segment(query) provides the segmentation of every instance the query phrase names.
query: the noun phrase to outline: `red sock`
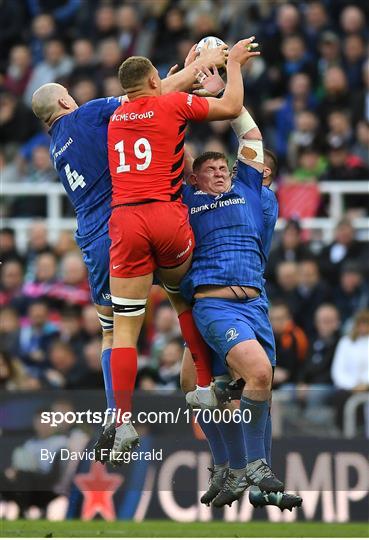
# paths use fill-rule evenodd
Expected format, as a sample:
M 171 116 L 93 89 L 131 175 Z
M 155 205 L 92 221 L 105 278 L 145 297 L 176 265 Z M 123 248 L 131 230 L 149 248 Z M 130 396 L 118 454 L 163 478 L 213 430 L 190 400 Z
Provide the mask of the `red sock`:
M 197 383 L 201 386 L 208 386 L 210 383 L 212 378 L 210 349 L 205 342 L 202 337 L 196 326 L 192 315 L 192 311 L 189 309 L 178 316 L 179 321 L 183 337 L 192 354 L 196 369 L 197 375 Z
M 134 390 L 137 371 L 137 352 L 135 348 L 113 348 L 112 350 L 110 363 L 114 396 L 116 409 L 121 411 L 121 413 L 132 411 L 132 395 Z

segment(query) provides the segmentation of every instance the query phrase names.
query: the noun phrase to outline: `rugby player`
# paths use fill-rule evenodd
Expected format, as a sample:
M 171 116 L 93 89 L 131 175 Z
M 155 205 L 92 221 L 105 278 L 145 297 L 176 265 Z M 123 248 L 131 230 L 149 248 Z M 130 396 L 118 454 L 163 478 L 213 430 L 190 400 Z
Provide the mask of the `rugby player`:
M 229 491 L 217 497 L 224 486 L 229 472 L 238 465 L 242 464 L 242 457 L 246 457 L 246 450 L 243 444 L 243 434 L 239 424 L 215 422 L 208 415 L 205 422 L 201 413 L 197 415 L 197 419 L 208 441 L 213 460 L 208 490 L 201 496 L 201 502 L 208 505 L 214 501 L 215 506 L 230 505 L 243 494 L 239 491 L 235 492 Z M 268 256 L 278 212 L 278 205 L 275 195 L 269 188 L 275 176 L 277 167 L 277 159 L 270 150 L 264 150 L 264 160 L 263 183 L 261 196 L 264 220 L 263 236 L 262 240 L 266 255 Z M 302 501 L 301 497 L 286 493 L 262 493 L 259 488 L 252 488 L 249 495 L 250 501 L 255 507 L 269 505 L 277 506 L 282 510 L 301 506 Z M 181 376 L 181 385 L 184 392 L 189 396 L 191 391 L 196 387 L 196 375 L 190 353 L 186 350 L 183 362 Z M 214 356 L 213 373 L 217 385 L 224 386 L 229 380 L 228 370 L 220 357 Z M 264 436 L 264 443 L 267 463 L 271 467 L 271 456 L 272 434 L 271 416 L 269 411 L 268 419 Z M 201 170 L 206 168 L 206 164 L 215 162 L 219 160 L 226 164 L 226 159 L 223 154 L 209 153 L 203 156 L 204 162 L 197 175 L 201 177 Z M 241 392 L 244 385 L 237 381 L 237 385 L 233 383 L 227 387 L 232 394 L 232 399 L 240 399 Z M 265 301 L 265 309 L 268 310 L 268 301 L 263 287 L 262 296 Z M 237 440 L 241 438 L 241 443 Z
M 198 157 L 193 166 L 193 187 L 187 186 L 184 191 L 184 202 L 188 205 L 191 224 L 195 233 L 196 245 L 192 265 L 182 282 L 181 289 L 187 300 L 194 299 L 193 311 L 196 323 L 205 340 L 232 370 L 238 373 L 246 382 L 240 404 L 243 431 L 245 438 L 247 464 L 229 472 L 222 490 L 212 503 L 221 505 L 239 497 L 248 485 L 257 485 L 264 492 L 283 492 L 283 483 L 277 479 L 268 464 L 264 436 L 269 420 L 269 401 L 271 393 L 272 367 L 275 363 L 275 352 L 273 335 L 264 299 L 261 295 L 263 287 L 263 271 L 266 260 L 265 247 L 262 243 L 264 223 L 263 209 L 261 200 L 264 159 L 261 134 L 248 112 L 244 110 L 233 126 L 239 138 L 239 149 L 236 175 L 231 179 L 224 156 L 209 161 L 207 155 Z M 242 453 L 242 442 L 238 436 L 237 442 L 240 446 L 240 460 Z
M 102 352 L 101 358 L 107 405 L 107 409 L 111 411 L 115 408 L 110 362 L 112 342 L 113 318 L 109 280 L 109 257 L 110 239 L 108 235 L 108 223 L 111 213 L 111 200 L 112 186 L 108 165 L 107 142 L 107 130 L 110 117 L 125 98 L 111 97 L 93 100 L 79 107 L 66 88 L 56 83 L 42 85 L 34 94 L 32 101 L 33 112 L 50 128 L 50 157 L 76 213 L 77 223 L 76 241 L 83 254 L 84 261 L 87 267 L 92 299 L 97 311 L 103 329 Z M 162 80 L 162 94 L 189 89 L 195 80 L 194 66 L 200 67 L 205 62 L 206 66 L 223 65 L 225 58 L 225 46 L 207 50 L 201 58 L 169 78 Z M 107 443 L 115 434 L 115 426 L 111 415 L 95 448 L 97 458 L 102 447 L 111 446 Z
M 181 196 L 184 167 L 184 140 L 187 120 L 217 120 L 237 117 L 243 105 L 243 86 L 241 67 L 249 58 L 260 54 L 252 49 L 254 37 L 239 41 L 229 52 L 227 67 L 227 85 L 222 99 L 205 98 L 178 92 L 162 96 L 162 83 L 156 69 L 146 57 L 129 57 L 119 68 L 119 80 L 129 100 L 121 105 L 111 117 L 108 132 L 108 144 L 109 166 L 113 184 L 112 213 L 109 224 L 110 244 L 110 281 L 115 327 L 111 360 L 114 394 L 117 406 L 124 415 L 117 424 L 112 455 L 120 452 L 138 442 L 138 435 L 129 417 L 132 406 L 132 396 L 137 370 L 137 341 L 144 319 L 146 302 L 155 270 L 172 298 L 172 304 L 176 307 L 183 336 L 195 358 L 200 336 L 193 321 L 191 312 L 178 296 L 180 281 L 191 263 L 194 240 L 188 217 L 187 208 L 182 204 Z

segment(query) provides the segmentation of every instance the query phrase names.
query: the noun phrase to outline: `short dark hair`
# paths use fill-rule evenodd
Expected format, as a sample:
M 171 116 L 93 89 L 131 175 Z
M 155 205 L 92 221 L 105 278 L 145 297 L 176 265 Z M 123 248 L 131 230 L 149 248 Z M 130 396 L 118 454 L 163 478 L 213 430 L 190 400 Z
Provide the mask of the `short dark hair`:
M 228 167 L 228 161 L 224 153 L 220 152 L 207 151 L 200 155 L 194 160 L 193 165 L 193 172 L 196 172 L 201 168 L 202 164 L 209 160 L 224 160 L 227 164 Z
M 264 160 L 268 167 L 269 166 L 272 172 L 272 177 L 275 178 L 278 172 L 278 161 L 277 157 L 275 153 L 269 149 L 265 148 L 264 151 Z M 270 161 L 269 162 L 269 163 L 266 162 Z
M 150 72 L 154 68 L 151 62 L 148 58 L 139 56 L 132 56 L 127 59 L 123 62 L 119 68 L 118 75 L 119 80 L 123 90 L 128 90 L 137 86 Z

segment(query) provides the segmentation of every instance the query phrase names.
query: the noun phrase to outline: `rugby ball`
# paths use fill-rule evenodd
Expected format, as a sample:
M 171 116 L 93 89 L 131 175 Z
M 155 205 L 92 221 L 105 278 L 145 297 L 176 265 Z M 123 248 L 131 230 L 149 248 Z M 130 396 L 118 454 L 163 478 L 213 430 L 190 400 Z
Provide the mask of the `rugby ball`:
M 224 41 L 217 37 L 212 36 L 208 36 L 204 38 L 197 44 L 196 49 L 195 49 L 197 53 L 201 52 L 206 44 L 208 48 L 212 49 L 217 47 L 221 45 L 225 45 Z

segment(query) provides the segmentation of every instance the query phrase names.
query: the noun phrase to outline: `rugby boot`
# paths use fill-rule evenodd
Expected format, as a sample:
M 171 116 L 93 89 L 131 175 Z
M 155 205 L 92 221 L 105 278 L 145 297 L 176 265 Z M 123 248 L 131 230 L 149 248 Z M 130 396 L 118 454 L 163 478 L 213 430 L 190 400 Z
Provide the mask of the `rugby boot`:
M 284 492 L 272 493 L 274 492 L 269 493 L 261 492 L 259 488 L 253 489 L 253 486 L 249 493 L 249 501 L 255 508 L 262 507 L 269 505 L 273 506 L 277 506 L 282 512 L 286 509 L 292 512 L 292 509 L 296 507 L 301 507 L 303 501 L 301 497 L 297 495 Z
M 189 406 L 194 409 L 208 409 L 212 410 L 218 407 L 218 401 L 214 389 L 214 384 L 209 385 L 211 386 L 205 387 L 197 387 L 196 390 L 192 391 L 186 393 L 186 401 Z
M 233 502 L 239 499 L 242 495 L 249 485 L 247 481 L 246 474 L 246 468 L 241 469 L 229 469 L 225 482 L 218 495 L 214 498 L 212 502 L 213 506 L 218 507 L 222 507 L 227 504 L 231 506 Z
M 112 450 L 110 456 L 110 463 L 116 466 L 123 463 L 122 454 L 123 453 L 130 450 L 134 447 L 139 446 L 139 437 L 137 432 L 130 421 L 129 423 L 124 423 L 117 427 Z
M 95 460 L 105 464 L 109 459 L 110 453 L 113 447 L 116 432 L 116 428 L 114 423 L 110 423 L 105 426 L 100 435 L 93 448 L 95 452 Z
M 200 500 L 205 505 L 209 506 L 213 499 L 218 495 L 222 488 L 226 479 L 228 472 L 228 465 L 219 466 L 218 464 L 213 467 L 207 469 L 210 471 L 209 485 L 208 489 L 202 496 Z
M 284 484 L 275 476 L 273 472 L 267 464 L 261 459 L 258 459 L 246 465 L 246 477 L 249 485 L 258 486 L 261 491 L 269 493 L 272 492 L 284 492 Z

